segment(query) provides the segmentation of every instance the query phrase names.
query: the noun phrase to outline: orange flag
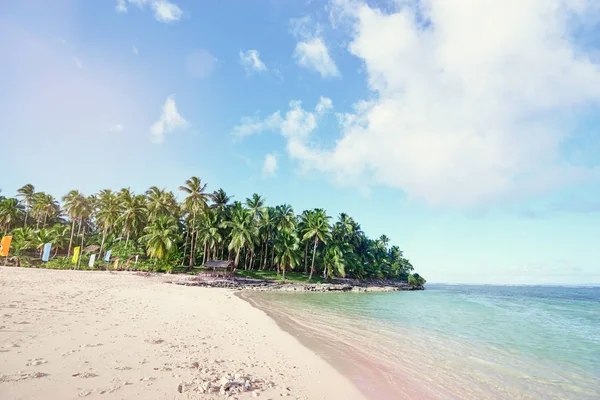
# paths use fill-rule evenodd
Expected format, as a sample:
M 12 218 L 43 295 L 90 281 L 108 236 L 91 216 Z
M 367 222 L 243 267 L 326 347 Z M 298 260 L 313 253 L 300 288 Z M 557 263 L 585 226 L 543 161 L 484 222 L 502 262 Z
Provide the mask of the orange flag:
M 12 236 L 4 236 L 1 241 L 0 246 L 0 256 L 8 256 L 10 247 L 12 240 Z

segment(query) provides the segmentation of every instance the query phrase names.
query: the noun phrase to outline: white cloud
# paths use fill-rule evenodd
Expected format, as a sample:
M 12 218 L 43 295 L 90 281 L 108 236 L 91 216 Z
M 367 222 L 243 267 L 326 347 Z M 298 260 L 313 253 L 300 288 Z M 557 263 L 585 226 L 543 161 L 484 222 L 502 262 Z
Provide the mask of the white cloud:
M 333 105 L 331 99 L 321 96 L 314 113 L 303 109 L 301 101 L 295 100 L 290 101 L 289 108 L 284 117 L 281 116 L 281 111 L 276 111 L 263 120 L 253 117 L 246 117 L 242 118 L 241 124 L 233 128 L 233 134 L 237 139 L 241 139 L 247 136 L 266 131 L 278 131 L 285 137 L 289 139 L 297 138 L 303 142 L 314 131 L 317 126 L 317 117 L 322 115 L 332 109 Z
M 134 44 L 132 48 L 133 53 L 137 56 L 139 53 L 138 49 Z
M 126 13 L 128 10 L 126 4 L 126 0 L 117 0 L 116 11 L 120 13 Z
M 176 105 L 174 95 L 170 95 L 167 99 L 163 107 L 162 113 L 159 119 L 150 127 L 151 138 L 152 142 L 159 144 L 164 142 L 165 134 L 174 132 L 175 130 L 187 128 L 190 124 L 178 113 Z
M 298 42 L 294 51 L 293 56 L 299 65 L 308 69 L 318 72 L 323 78 L 340 76 L 339 71 L 335 63 L 330 56 L 326 45 L 320 37 L 317 37 L 309 40 Z
M 109 130 L 112 133 L 119 133 L 124 131 L 124 127 L 123 125 L 119 123 L 120 124 L 116 124 L 110 127 Z
M 331 99 L 326 97 L 321 96 L 317 105 L 315 109 L 318 114 L 323 114 L 333 109 L 333 104 Z
M 364 62 L 372 95 L 369 101 L 358 101 L 353 112 L 340 115 L 341 135 L 331 149 L 319 148 L 297 135 L 288 138 L 288 153 L 305 165 L 332 174 L 339 183 L 352 184 L 368 182 L 402 189 L 411 197 L 433 204 L 465 207 L 525 194 L 534 194 L 558 188 L 573 182 L 600 177 L 600 169 L 567 164 L 561 157 L 561 146 L 572 134 L 568 119 L 576 112 L 600 103 L 600 67 L 573 38 L 574 22 L 581 18 L 598 20 L 600 10 L 592 0 L 523 0 L 516 2 L 465 0 L 450 2 L 445 0 L 401 1 L 394 12 L 372 8 L 364 3 L 338 0 L 336 4 L 339 25 L 351 26 L 349 51 Z M 323 68 L 324 63 L 311 63 L 306 56 L 305 64 Z M 319 54 L 319 50 L 312 49 L 301 53 Z
M 245 52 L 241 50 L 239 54 L 240 60 L 242 64 L 245 68 L 247 72 L 255 71 L 259 72 L 263 72 L 267 70 L 266 66 L 262 60 L 260 60 L 260 53 L 256 50 L 251 49 Z
M 142 9 L 149 7 L 154 11 L 154 16 L 157 21 L 168 23 L 178 21 L 183 16 L 183 11 L 174 3 L 168 0 L 117 0 L 116 11 L 120 13 L 126 13 L 128 10 L 127 3 L 132 4 Z
M 278 129 L 282 123 L 282 119 L 279 110 L 262 121 L 257 118 L 247 117 L 242 118 L 241 124 L 234 127 L 233 131 L 233 135 L 238 139 L 257 133 L 264 131 L 273 131 Z
M 277 156 L 274 154 L 267 154 L 265 157 L 263 164 L 262 174 L 264 178 L 274 176 L 277 169 Z

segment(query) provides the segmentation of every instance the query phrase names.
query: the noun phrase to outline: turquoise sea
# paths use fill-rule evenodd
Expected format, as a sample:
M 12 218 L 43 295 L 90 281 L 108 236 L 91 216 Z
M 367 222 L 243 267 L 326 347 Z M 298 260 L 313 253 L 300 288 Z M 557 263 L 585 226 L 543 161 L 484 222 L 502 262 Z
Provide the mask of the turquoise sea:
M 320 294 L 262 293 L 250 294 L 250 300 L 275 318 L 281 326 L 338 368 L 359 386 L 369 398 L 380 399 L 600 399 L 600 287 L 428 285 L 426 291 L 383 293 L 324 293 Z

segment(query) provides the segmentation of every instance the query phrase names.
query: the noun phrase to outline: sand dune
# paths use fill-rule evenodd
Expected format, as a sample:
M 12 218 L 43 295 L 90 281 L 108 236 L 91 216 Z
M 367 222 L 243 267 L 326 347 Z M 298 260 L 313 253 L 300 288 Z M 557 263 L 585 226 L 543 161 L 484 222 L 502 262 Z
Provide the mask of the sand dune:
M 166 275 L 146 277 L 130 273 L 63 271 L 11 268 L 0 268 L 0 399 L 74 399 L 83 397 L 109 399 L 216 399 L 225 398 L 362 399 L 362 395 L 337 371 L 290 335 L 284 332 L 266 315 L 235 296 L 229 290 L 188 287 L 164 283 L 169 280 L 180 278 Z

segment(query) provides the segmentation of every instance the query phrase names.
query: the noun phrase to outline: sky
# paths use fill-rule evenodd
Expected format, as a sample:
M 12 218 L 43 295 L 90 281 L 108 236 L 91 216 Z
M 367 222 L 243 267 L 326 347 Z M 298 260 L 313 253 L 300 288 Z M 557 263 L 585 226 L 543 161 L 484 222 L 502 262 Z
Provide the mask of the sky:
M 334 221 L 342 211 L 354 217 L 371 238 L 385 233 L 428 281 L 452 283 L 555 284 L 600 284 L 600 4 L 595 0 L 255 0 L 249 1 L 137 0 L 3 0 L 0 8 L 0 159 L 4 171 L 0 183 L 3 195 L 12 195 L 26 182 L 59 198 L 74 187 L 89 195 L 103 189 L 128 187 L 142 194 L 151 185 L 175 190 L 190 176 L 199 176 L 210 191 L 223 188 L 241 202 L 255 192 L 265 196 L 269 205 L 291 204 L 297 213 L 313 207 L 325 208 Z

